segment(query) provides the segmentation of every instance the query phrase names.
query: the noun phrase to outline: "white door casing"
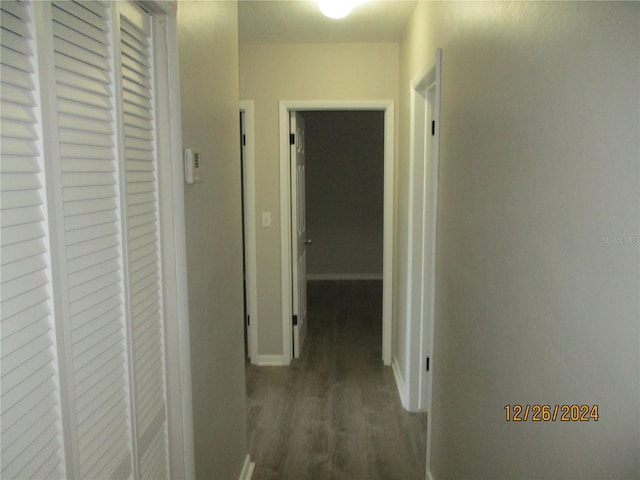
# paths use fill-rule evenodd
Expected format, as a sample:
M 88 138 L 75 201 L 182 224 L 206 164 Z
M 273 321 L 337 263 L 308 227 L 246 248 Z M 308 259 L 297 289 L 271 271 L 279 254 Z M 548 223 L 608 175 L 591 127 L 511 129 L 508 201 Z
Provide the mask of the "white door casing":
M 257 307 L 257 271 L 256 238 L 255 187 L 254 127 L 254 102 L 250 100 L 244 100 L 239 102 L 242 115 L 242 131 L 243 135 L 242 144 L 244 199 L 243 198 L 245 223 L 244 234 L 246 281 L 246 308 L 249 316 L 248 335 L 248 354 L 252 364 L 259 364 L 258 345 L 259 313 Z
M 406 368 L 403 384 L 405 389 L 401 394 L 404 407 L 411 411 L 429 411 L 431 403 L 431 381 L 433 365 L 433 327 L 435 311 L 435 271 L 436 225 L 438 201 L 438 173 L 440 90 L 440 69 L 442 54 L 439 48 L 436 52 L 435 65 L 424 69 L 411 81 L 411 122 L 410 141 L 411 169 L 409 187 L 409 214 L 407 288 L 407 318 L 405 362 Z
M 406 368 L 404 381 L 398 383 L 405 386 L 401 396 L 405 408 L 410 411 L 429 411 L 431 402 L 431 390 L 433 339 L 433 329 L 435 310 L 435 264 L 438 170 L 439 106 L 441 50 L 437 49 L 435 65 L 424 69 L 411 81 L 411 121 L 410 140 L 411 164 L 408 199 L 409 213 L 407 286 L 406 349 L 405 353 Z
M 304 119 L 299 112 L 290 112 L 290 138 L 292 139 L 290 147 L 291 165 L 291 205 L 292 265 L 292 304 L 293 348 L 294 358 L 299 358 L 303 347 L 307 329 L 307 289 L 306 266 L 306 252 L 307 240 L 306 235 L 305 178 L 306 174 L 305 161 L 305 128 Z
M 291 225 L 291 173 L 290 150 L 290 111 L 325 111 L 364 110 L 384 112 L 384 212 L 383 279 L 382 360 L 385 365 L 391 365 L 392 355 L 392 325 L 394 284 L 393 279 L 394 221 L 394 137 L 395 129 L 394 102 L 390 100 L 301 100 L 297 101 L 281 100 L 279 104 L 280 169 L 281 263 L 282 347 L 282 355 L 269 364 L 288 365 L 293 357 L 292 348 L 293 344 L 291 323 L 292 315 L 292 267 L 293 263 Z
M 409 257 L 407 303 L 407 371 L 405 409 L 425 411 L 431 416 L 433 369 L 438 367 L 432 364 L 434 346 L 433 341 L 435 315 L 436 229 L 437 223 L 441 79 L 442 49 L 436 49 L 435 62 L 422 70 L 411 82 L 411 129 L 410 134 L 411 168 L 409 200 Z M 426 472 L 430 478 L 431 421 L 427 426 Z

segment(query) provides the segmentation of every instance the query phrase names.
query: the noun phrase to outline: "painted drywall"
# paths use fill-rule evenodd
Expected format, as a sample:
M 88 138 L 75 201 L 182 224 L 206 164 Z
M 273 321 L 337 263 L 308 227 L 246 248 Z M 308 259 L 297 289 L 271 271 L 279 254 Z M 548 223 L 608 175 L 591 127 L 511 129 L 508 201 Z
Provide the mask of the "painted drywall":
M 181 89 L 183 146 L 201 148 L 202 183 L 185 186 L 186 226 L 193 399 L 196 476 L 203 479 L 234 479 L 239 478 L 247 451 L 243 333 L 242 260 L 239 124 L 237 17 L 237 2 L 202 2 L 178 1 L 178 29 Z
M 306 236 L 314 241 L 307 249 L 307 273 L 310 278 L 382 278 L 383 238 L 384 162 L 384 112 L 350 111 L 327 112 L 317 111 L 302 114 L 305 120 L 306 174 Z
M 254 101 L 255 109 L 256 215 L 260 221 L 262 212 L 269 211 L 272 216 L 272 227 L 256 226 L 258 307 L 260 322 L 258 329 L 259 355 L 283 355 L 282 336 L 280 234 L 280 207 L 278 109 L 280 100 L 398 100 L 399 44 L 281 44 L 276 45 L 249 45 L 240 47 L 240 95 L 242 99 Z
M 407 28 L 401 48 L 401 148 L 399 190 L 407 186 L 409 81 L 434 58 L 434 49 L 443 47 L 436 310 L 431 427 L 431 471 L 435 480 L 468 478 L 637 479 L 640 474 L 640 384 L 639 380 L 640 150 L 640 5 L 636 2 L 472 2 L 420 2 Z M 599 405 L 598 422 L 506 422 L 505 405 Z M 407 221 L 399 218 L 400 233 Z M 399 214 L 407 215 L 401 202 Z

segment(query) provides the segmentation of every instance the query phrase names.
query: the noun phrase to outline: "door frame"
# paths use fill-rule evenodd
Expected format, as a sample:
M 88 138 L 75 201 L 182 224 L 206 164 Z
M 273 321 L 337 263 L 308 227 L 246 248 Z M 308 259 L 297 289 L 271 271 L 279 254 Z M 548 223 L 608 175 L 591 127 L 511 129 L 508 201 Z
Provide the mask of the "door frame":
M 392 340 L 393 284 L 394 216 L 394 177 L 395 127 L 394 100 L 280 100 L 279 105 L 279 142 L 280 164 L 281 267 L 282 317 L 282 334 L 283 344 L 282 365 L 289 365 L 292 360 L 292 274 L 291 217 L 291 184 L 289 150 L 289 111 L 384 111 L 384 219 L 383 258 L 383 310 L 382 333 L 382 360 L 385 365 L 391 365 Z
M 244 174 L 242 180 L 244 184 L 244 210 L 245 234 L 244 243 L 246 267 L 246 294 L 247 310 L 250 320 L 247 326 L 248 338 L 248 353 L 251 364 L 258 364 L 258 331 L 257 284 L 257 258 L 256 235 L 255 190 L 255 156 L 254 141 L 255 129 L 254 104 L 253 100 L 240 100 L 240 112 L 244 114 L 244 132 L 245 136 L 244 155 Z
M 165 118 L 169 121 L 157 121 L 158 177 L 159 205 L 163 286 L 162 293 L 165 322 L 165 354 L 168 438 L 169 446 L 169 470 L 171 478 L 195 478 L 195 458 L 192 395 L 190 339 L 187 277 L 187 251 L 184 199 L 184 178 L 178 49 L 177 32 L 177 2 L 153 0 L 148 2 L 141 2 L 151 15 L 155 61 L 159 74 L 153 76 L 156 83 L 156 104 L 157 118 Z
M 435 60 L 423 68 L 411 81 L 410 94 L 410 146 L 411 164 L 409 184 L 409 219 L 407 315 L 407 352 L 408 376 L 406 398 L 408 403 L 405 407 L 409 410 L 426 411 L 428 415 L 427 430 L 426 473 L 430 479 L 432 379 L 434 367 L 431 361 L 428 373 L 425 364 L 427 358 L 433 359 L 434 343 L 433 339 L 435 318 L 437 215 L 438 207 L 439 142 L 440 133 L 442 49 L 438 48 L 435 53 Z M 435 123 L 430 134 L 431 127 L 429 119 Z

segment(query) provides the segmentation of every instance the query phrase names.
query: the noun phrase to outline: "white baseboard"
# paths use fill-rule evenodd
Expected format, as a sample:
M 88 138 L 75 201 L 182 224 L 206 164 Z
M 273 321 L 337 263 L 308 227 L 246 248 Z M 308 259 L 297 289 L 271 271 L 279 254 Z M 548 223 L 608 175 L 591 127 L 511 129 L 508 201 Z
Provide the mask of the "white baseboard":
M 258 355 L 256 365 L 259 366 L 284 366 L 285 364 L 283 360 L 283 355 Z
M 240 480 L 251 480 L 253 473 L 255 469 L 255 463 L 251 461 L 250 455 L 248 454 L 247 454 L 239 479 Z
M 307 273 L 307 280 L 314 281 L 358 280 L 383 280 L 383 273 L 338 273 L 316 274 L 311 274 Z
M 396 383 L 402 406 L 406 410 L 408 410 L 408 403 L 406 397 L 406 392 L 405 383 L 398 362 L 397 357 L 394 356 L 392 360 L 392 369 Z

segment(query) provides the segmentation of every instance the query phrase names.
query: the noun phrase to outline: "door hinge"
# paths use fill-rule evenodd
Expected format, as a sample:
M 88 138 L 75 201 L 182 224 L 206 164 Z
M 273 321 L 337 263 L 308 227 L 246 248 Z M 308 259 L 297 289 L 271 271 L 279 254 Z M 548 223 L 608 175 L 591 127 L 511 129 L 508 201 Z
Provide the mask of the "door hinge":
M 295 135 L 294 133 L 290 133 L 290 145 L 294 145 L 295 143 Z
M 435 120 L 433 120 L 431 126 L 431 133 L 433 137 L 435 134 Z
M 430 358 L 428 357 L 426 357 L 426 371 L 429 372 L 430 364 Z
M 250 315 L 247 315 L 247 326 L 250 326 Z
M 243 134 L 242 139 L 243 146 L 246 146 L 246 134 Z
M 293 315 L 292 318 L 292 324 L 293 326 L 297 326 L 298 324 L 298 317 L 297 315 Z

